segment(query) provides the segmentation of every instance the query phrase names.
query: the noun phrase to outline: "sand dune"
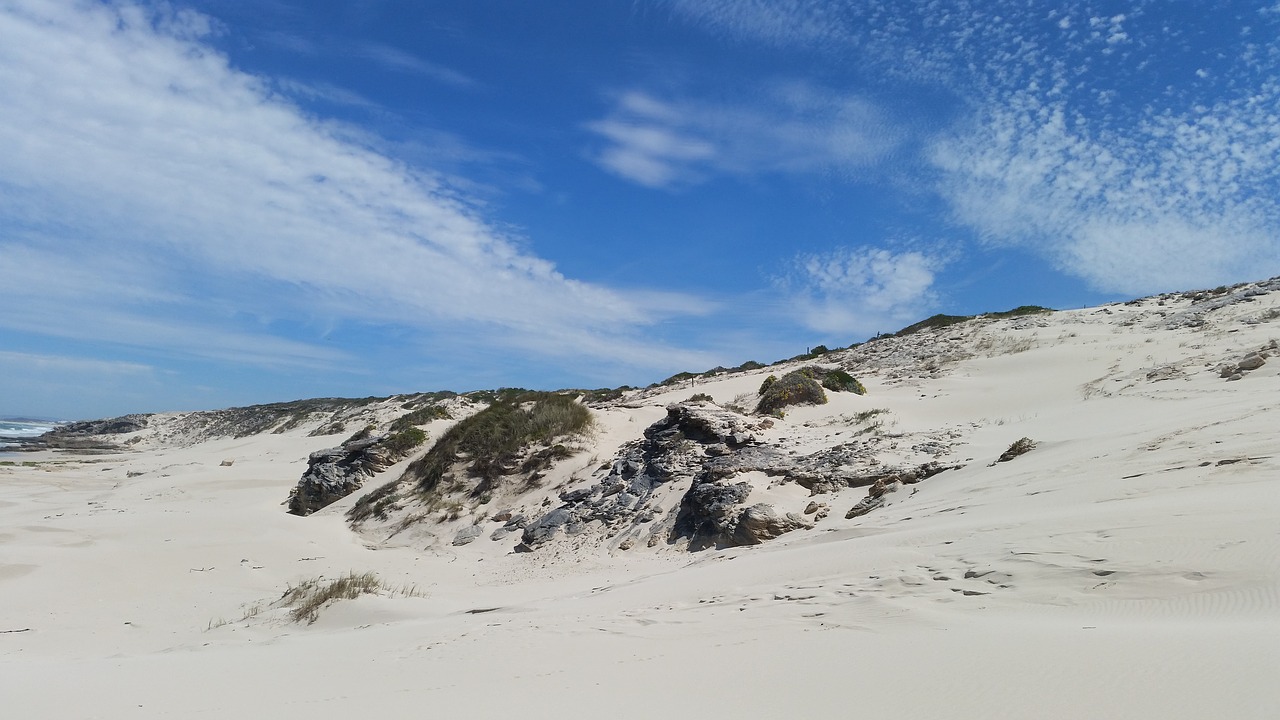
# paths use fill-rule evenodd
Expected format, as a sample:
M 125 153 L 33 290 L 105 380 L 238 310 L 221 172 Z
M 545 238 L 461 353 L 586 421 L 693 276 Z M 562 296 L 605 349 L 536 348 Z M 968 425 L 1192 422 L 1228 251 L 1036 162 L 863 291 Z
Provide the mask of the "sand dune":
M 1280 356 L 1229 381 L 1218 368 L 1280 339 L 1280 282 L 1203 295 L 1184 294 L 1028 318 L 972 321 L 821 358 L 857 374 L 869 394 L 833 393 L 827 405 L 794 407 L 761 434 L 762 441 L 803 454 L 841 443 L 867 443 L 886 464 L 930 458 L 958 467 L 888 494 L 884 506 L 853 520 L 843 516 L 867 488 L 814 496 L 794 483 L 752 475 L 753 496 L 798 514 L 810 500 L 829 504 L 830 516 L 760 545 L 694 552 L 663 544 L 622 549 L 595 530 L 520 553 L 487 535 L 501 524 L 485 520 L 482 539 L 458 548 L 449 543 L 456 525 L 418 526 L 389 538 L 382 525 L 354 533 L 343 516 L 357 495 L 302 519 L 281 507 L 312 452 L 334 440 L 306 436 L 313 427 L 181 446 L 148 440 L 127 451 L 82 457 L 46 451 L 0 469 L 0 693 L 12 717 L 87 718 L 255 717 L 298 718 L 464 713 L 477 717 L 838 716 L 884 713 L 913 718 L 1274 718 L 1280 696 L 1280 447 L 1277 443 Z M 551 477 L 572 487 L 676 403 L 704 391 L 723 404 L 749 394 L 780 367 L 653 389 L 597 410 L 595 449 L 558 464 Z M 312 625 L 295 623 L 274 603 L 291 584 L 350 571 L 377 573 L 388 590 L 326 606 Z M 1005 463 L 995 459 L 1022 436 L 1037 441 L 1034 450 Z M 864 434 L 851 416 L 873 408 L 882 429 Z

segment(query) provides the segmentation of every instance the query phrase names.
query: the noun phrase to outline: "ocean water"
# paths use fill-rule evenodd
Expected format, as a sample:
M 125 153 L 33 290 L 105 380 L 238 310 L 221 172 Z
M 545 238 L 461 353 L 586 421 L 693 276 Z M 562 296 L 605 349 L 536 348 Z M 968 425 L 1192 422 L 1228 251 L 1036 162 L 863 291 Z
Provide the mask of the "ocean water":
M 59 423 L 51 421 L 20 419 L 0 418 L 0 452 L 17 444 L 11 441 L 37 437 L 57 426 Z

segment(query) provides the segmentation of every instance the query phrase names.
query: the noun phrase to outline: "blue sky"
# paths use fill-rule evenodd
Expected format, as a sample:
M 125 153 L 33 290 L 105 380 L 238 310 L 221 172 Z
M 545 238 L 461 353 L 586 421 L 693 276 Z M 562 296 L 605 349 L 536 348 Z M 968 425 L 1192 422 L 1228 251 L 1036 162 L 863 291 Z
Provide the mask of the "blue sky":
M 0 0 L 0 413 L 71 417 L 214 407 L 317 396 L 362 396 L 437 389 L 640 385 L 680 371 L 788 357 L 820 343 L 839 347 L 940 312 L 971 313 L 1033 303 L 1061 308 L 1280 275 L 1280 2 L 1014 2 L 742 0 L 396 1 L 203 0 L 151 3 L 60 0 Z

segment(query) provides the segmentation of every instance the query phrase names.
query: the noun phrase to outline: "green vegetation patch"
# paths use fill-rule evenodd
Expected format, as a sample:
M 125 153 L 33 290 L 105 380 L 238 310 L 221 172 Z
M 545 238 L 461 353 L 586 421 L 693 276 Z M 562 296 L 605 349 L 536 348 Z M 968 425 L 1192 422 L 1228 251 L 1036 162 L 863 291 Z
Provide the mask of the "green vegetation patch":
M 396 419 L 389 427 L 389 432 L 398 433 L 421 425 L 425 425 L 435 420 L 442 419 L 450 419 L 450 415 L 447 409 L 442 406 L 433 404 L 413 411 Z
M 756 411 L 764 414 L 778 414 L 786 407 L 801 404 L 826 404 L 827 397 L 820 383 L 802 369 L 786 374 L 767 386 L 761 396 Z
M 979 315 L 967 315 L 963 316 L 955 315 L 938 314 L 903 328 L 891 336 L 895 337 L 904 337 L 928 329 L 942 328 L 962 323 L 980 317 L 996 319 L 1005 319 L 1054 312 L 1051 308 L 1033 305 L 1024 305 L 1005 311 L 990 312 Z
M 1050 313 L 1054 312 L 1054 309 L 1033 305 L 1023 305 L 1010 310 L 988 313 L 984 314 L 983 317 L 987 317 L 1000 319 Z
M 393 459 L 403 458 L 411 453 L 415 449 L 425 443 L 428 437 L 426 432 L 416 427 L 410 427 L 391 434 L 384 440 L 380 444 Z
M 488 491 L 492 481 L 512 468 L 517 455 L 527 446 L 537 443 L 549 444 L 556 438 L 584 433 L 593 425 L 591 411 L 570 395 L 554 393 L 527 391 L 500 401 L 452 426 L 425 455 L 409 465 L 402 480 L 411 480 L 423 493 L 434 490 L 458 461 L 469 460 L 472 473 L 487 481 L 476 488 L 477 493 Z
M 822 386 L 826 389 L 838 392 L 851 392 L 860 395 L 864 395 L 868 392 L 865 387 L 859 380 L 843 370 L 836 369 L 827 371 L 821 381 Z

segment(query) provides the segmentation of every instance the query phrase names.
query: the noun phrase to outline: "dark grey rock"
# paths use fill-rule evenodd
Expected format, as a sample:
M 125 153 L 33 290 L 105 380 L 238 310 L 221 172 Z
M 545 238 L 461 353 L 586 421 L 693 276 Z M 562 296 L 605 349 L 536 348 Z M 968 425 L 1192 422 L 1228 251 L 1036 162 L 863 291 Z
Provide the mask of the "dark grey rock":
M 534 547 L 551 539 L 559 529 L 575 520 L 573 513 L 565 508 L 556 508 L 526 527 L 521 536 L 522 542 L 529 547 Z
M 452 541 L 452 545 L 457 546 L 467 545 L 479 537 L 482 533 L 482 528 L 478 525 L 473 525 L 464 528 L 457 532 Z
M 379 472 L 394 462 L 383 453 L 378 445 L 387 436 L 378 435 L 347 443 L 340 447 L 323 449 L 311 453 L 308 459 L 308 467 L 291 493 L 288 503 L 288 512 L 300 516 L 309 515 L 349 495 L 362 487 L 365 478 Z
M 1261 367 L 1265 364 L 1265 360 L 1261 354 L 1256 353 L 1252 353 L 1238 362 L 1237 367 L 1242 371 L 1248 371 L 1255 370 Z

